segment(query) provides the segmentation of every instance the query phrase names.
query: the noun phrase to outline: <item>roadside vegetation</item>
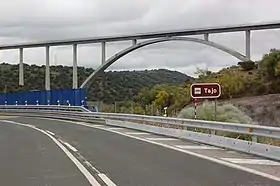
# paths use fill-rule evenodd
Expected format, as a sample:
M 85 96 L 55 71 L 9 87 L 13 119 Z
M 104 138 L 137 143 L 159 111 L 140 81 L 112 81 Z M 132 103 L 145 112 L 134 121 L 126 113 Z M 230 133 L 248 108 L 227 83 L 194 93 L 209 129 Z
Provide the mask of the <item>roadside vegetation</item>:
M 176 116 L 186 107 L 193 105 L 193 101 L 189 92 L 190 85 L 194 82 L 216 82 L 220 84 L 222 88 L 222 93 L 219 100 L 226 100 L 235 98 L 239 98 L 247 96 L 253 96 L 277 93 L 280 93 L 280 50 L 272 49 L 269 53 L 264 55 L 259 61 L 254 61 L 240 62 L 237 64 L 223 69 L 217 72 L 212 72 L 207 69 L 197 69 L 197 77 L 193 80 L 188 80 L 178 85 L 174 85 L 162 84 L 156 85 L 151 88 L 143 88 L 139 93 L 132 97 L 130 101 L 119 103 L 116 109 L 106 109 L 103 111 L 114 112 L 115 110 L 118 112 L 122 112 L 152 115 L 163 115 L 164 111 L 164 107 L 167 107 L 168 116 Z M 190 114 L 185 117 L 193 118 L 192 114 Z M 205 100 L 199 100 L 200 104 Z M 230 106 L 224 106 L 225 109 Z M 133 110 L 131 105 L 133 105 Z

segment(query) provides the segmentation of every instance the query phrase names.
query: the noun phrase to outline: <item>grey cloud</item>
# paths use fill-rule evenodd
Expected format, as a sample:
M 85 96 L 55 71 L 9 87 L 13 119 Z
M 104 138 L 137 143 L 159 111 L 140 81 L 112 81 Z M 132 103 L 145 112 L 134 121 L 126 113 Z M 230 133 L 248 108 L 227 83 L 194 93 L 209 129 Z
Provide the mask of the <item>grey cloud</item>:
M 214 26 L 272 21 L 280 21 L 280 13 L 278 9 L 280 2 L 276 0 L 254 0 L 237 0 L 233 1 L 223 0 L 190 0 L 186 1 L 180 0 L 140 0 L 121 0 L 117 1 L 109 0 L 54 0 L 42 1 L 32 0 L 18 1 L 12 0 L 8 1 L 0 0 L 0 44 L 58 39 L 79 38 L 144 32 Z M 175 69 L 192 74 L 196 66 L 218 69 L 239 62 L 234 58 L 222 52 L 203 45 L 185 42 L 167 42 L 145 47 L 126 56 L 113 65 L 110 69 L 123 69 L 166 68 Z M 278 31 L 252 32 L 252 59 L 257 60 L 271 48 L 279 48 L 280 32 Z M 97 68 L 100 63 L 100 45 L 94 45 L 79 46 L 79 65 Z M 230 34 L 218 34 L 210 35 L 210 40 L 226 45 L 244 54 L 244 33 L 232 33 Z M 54 54 L 58 64 L 71 65 L 72 60 L 71 47 L 52 48 L 52 64 L 54 64 Z M 30 49 L 25 52 L 24 58 L 27 63 L 44 64 L 44 49 Z M 107 52 L 107 57 L 129 46 L 132 42 L 108 43 Z M 0 60 L 18 63 L 18 51 L 0 51 Z

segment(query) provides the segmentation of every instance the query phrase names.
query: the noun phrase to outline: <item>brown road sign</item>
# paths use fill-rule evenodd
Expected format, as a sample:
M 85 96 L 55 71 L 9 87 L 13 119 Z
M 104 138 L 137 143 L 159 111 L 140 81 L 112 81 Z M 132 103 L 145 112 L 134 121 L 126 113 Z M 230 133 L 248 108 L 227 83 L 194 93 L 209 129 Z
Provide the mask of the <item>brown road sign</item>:
M 192 98 L 216 98 L 220 97 L 221 93 L 221 86 L 217 83 L 195 83 L 191 85 L 190 89 L 190 93 Z

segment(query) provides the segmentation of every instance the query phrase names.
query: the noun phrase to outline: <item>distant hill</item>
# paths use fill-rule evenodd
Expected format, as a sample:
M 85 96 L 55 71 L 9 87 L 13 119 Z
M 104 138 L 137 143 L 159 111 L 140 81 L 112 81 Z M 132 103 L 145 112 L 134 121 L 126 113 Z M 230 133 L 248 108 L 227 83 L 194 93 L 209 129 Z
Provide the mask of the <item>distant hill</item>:
M 164 69 L 157 70 L 131 71 L 109 71 L 99 76 L 92 84 L 88 90 L 88 99 L 95 101 L 102 101 L 106 103 L 112 103 L 115 101 L 126 101 L 139 92 L 143 87 L 152 87 L 157 84 L 166 84 L 177 85 L 193 79 L 193 78 L 177 71 L 172 71 Z M 45 66 L 30 65 L 24 64 L 24 72 L 25 86 L 18 86 L 18 65 L 14 65 L 3 63 L 0 66 L 0 92 L 9 92 L 31 90 L 44 90 L 45 74 Z M 65 89 L 72 88 L 72 67 L 58 65 L 60 66 L 51 66 L 51 89 Z M 79 85 L 95 70 L 91 68 L 78 67 L 78 81 Z

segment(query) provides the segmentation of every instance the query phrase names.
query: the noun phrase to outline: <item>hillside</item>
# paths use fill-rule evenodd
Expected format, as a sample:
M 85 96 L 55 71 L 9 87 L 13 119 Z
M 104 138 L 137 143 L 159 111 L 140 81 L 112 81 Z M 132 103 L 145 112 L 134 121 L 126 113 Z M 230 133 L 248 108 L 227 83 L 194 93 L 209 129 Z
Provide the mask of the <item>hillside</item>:
M 222 101 L 221 103 L 225 102 L 229 102 L 238 107 L 242 110 L 249 116 L 253 119 L 254 123 L 261 125 L 271 126 L 275 126 L 280 127 L 280 94 L 268 94 L 270 95 L 254 96 L 249 97 L 237 98 L 235 99 Z
M 158 84 L 169 84 L 176 85 L 181 84 L 192 78 L 182 73 L 175 71 L 171 71 L 163 69 L 157 70 L 133 71 L 110 71 L 103 74 L 94 82 L 93 82 L 88 91 L 88 96 L 89 100 L 98 101 L 102 101 L 106 103 L 112 103 L 115 101 L 126 101 L 130 99 L 143 88 L 146 87 L 150 88 Z M 25 86 L 18 86 L 18 65 L 14 65 L 3 63 L 0 66 L 0 92 L 10 92 L 28 90 L 42 90 L 46 87 L 44 86 L 45 78 L 45 66 L 30 65 L 24 64 L 24 70 Z M 67 89 L 72 87 L 72 68 L 67 66 L 51 66 L 50 70 L 51 72 L 51 89 Z M 78 67 L 78 80 L 79 86 L 94 70 L 91 68 Z
M 222 92 L 218 102 L 230 102 L 239 107 L 258 124 L 267 125 L 279 126 L 280 116 L 280 107 L 279 103 L 280 99 L 279 95 L 280 91 L 280 50 L 272 49 L 258 61 L 253 61 L 239 62 L 238 64 L 222 69 L 217 72 L 212 72 L 207 69 L 197 69 L 196 75 L 199 77 L 194 79 L 194 82 L 218 82 L 221 86 Z M 138 106 L 134 108 L 134 113 L 143 114 L 160 115 L 164 112 L 163 108 L 167 107 L 168 116 L 177 116 L 183 108 L 193 106 L 193 100 L 190 95 L 190 90 L 191 82 L 187 82 L 179 86 L 161 85 L 157 85 L 150 89 L 144 89 L 137 95 L 133 97 L 133 104 Z M 131 112 L 130 105 L 132 104 L 127 104 L 122 106 L 124 108 L 119 108 L 120 112 Z M 199 102 L 203 102 L 203 99 L 199 99 Z

